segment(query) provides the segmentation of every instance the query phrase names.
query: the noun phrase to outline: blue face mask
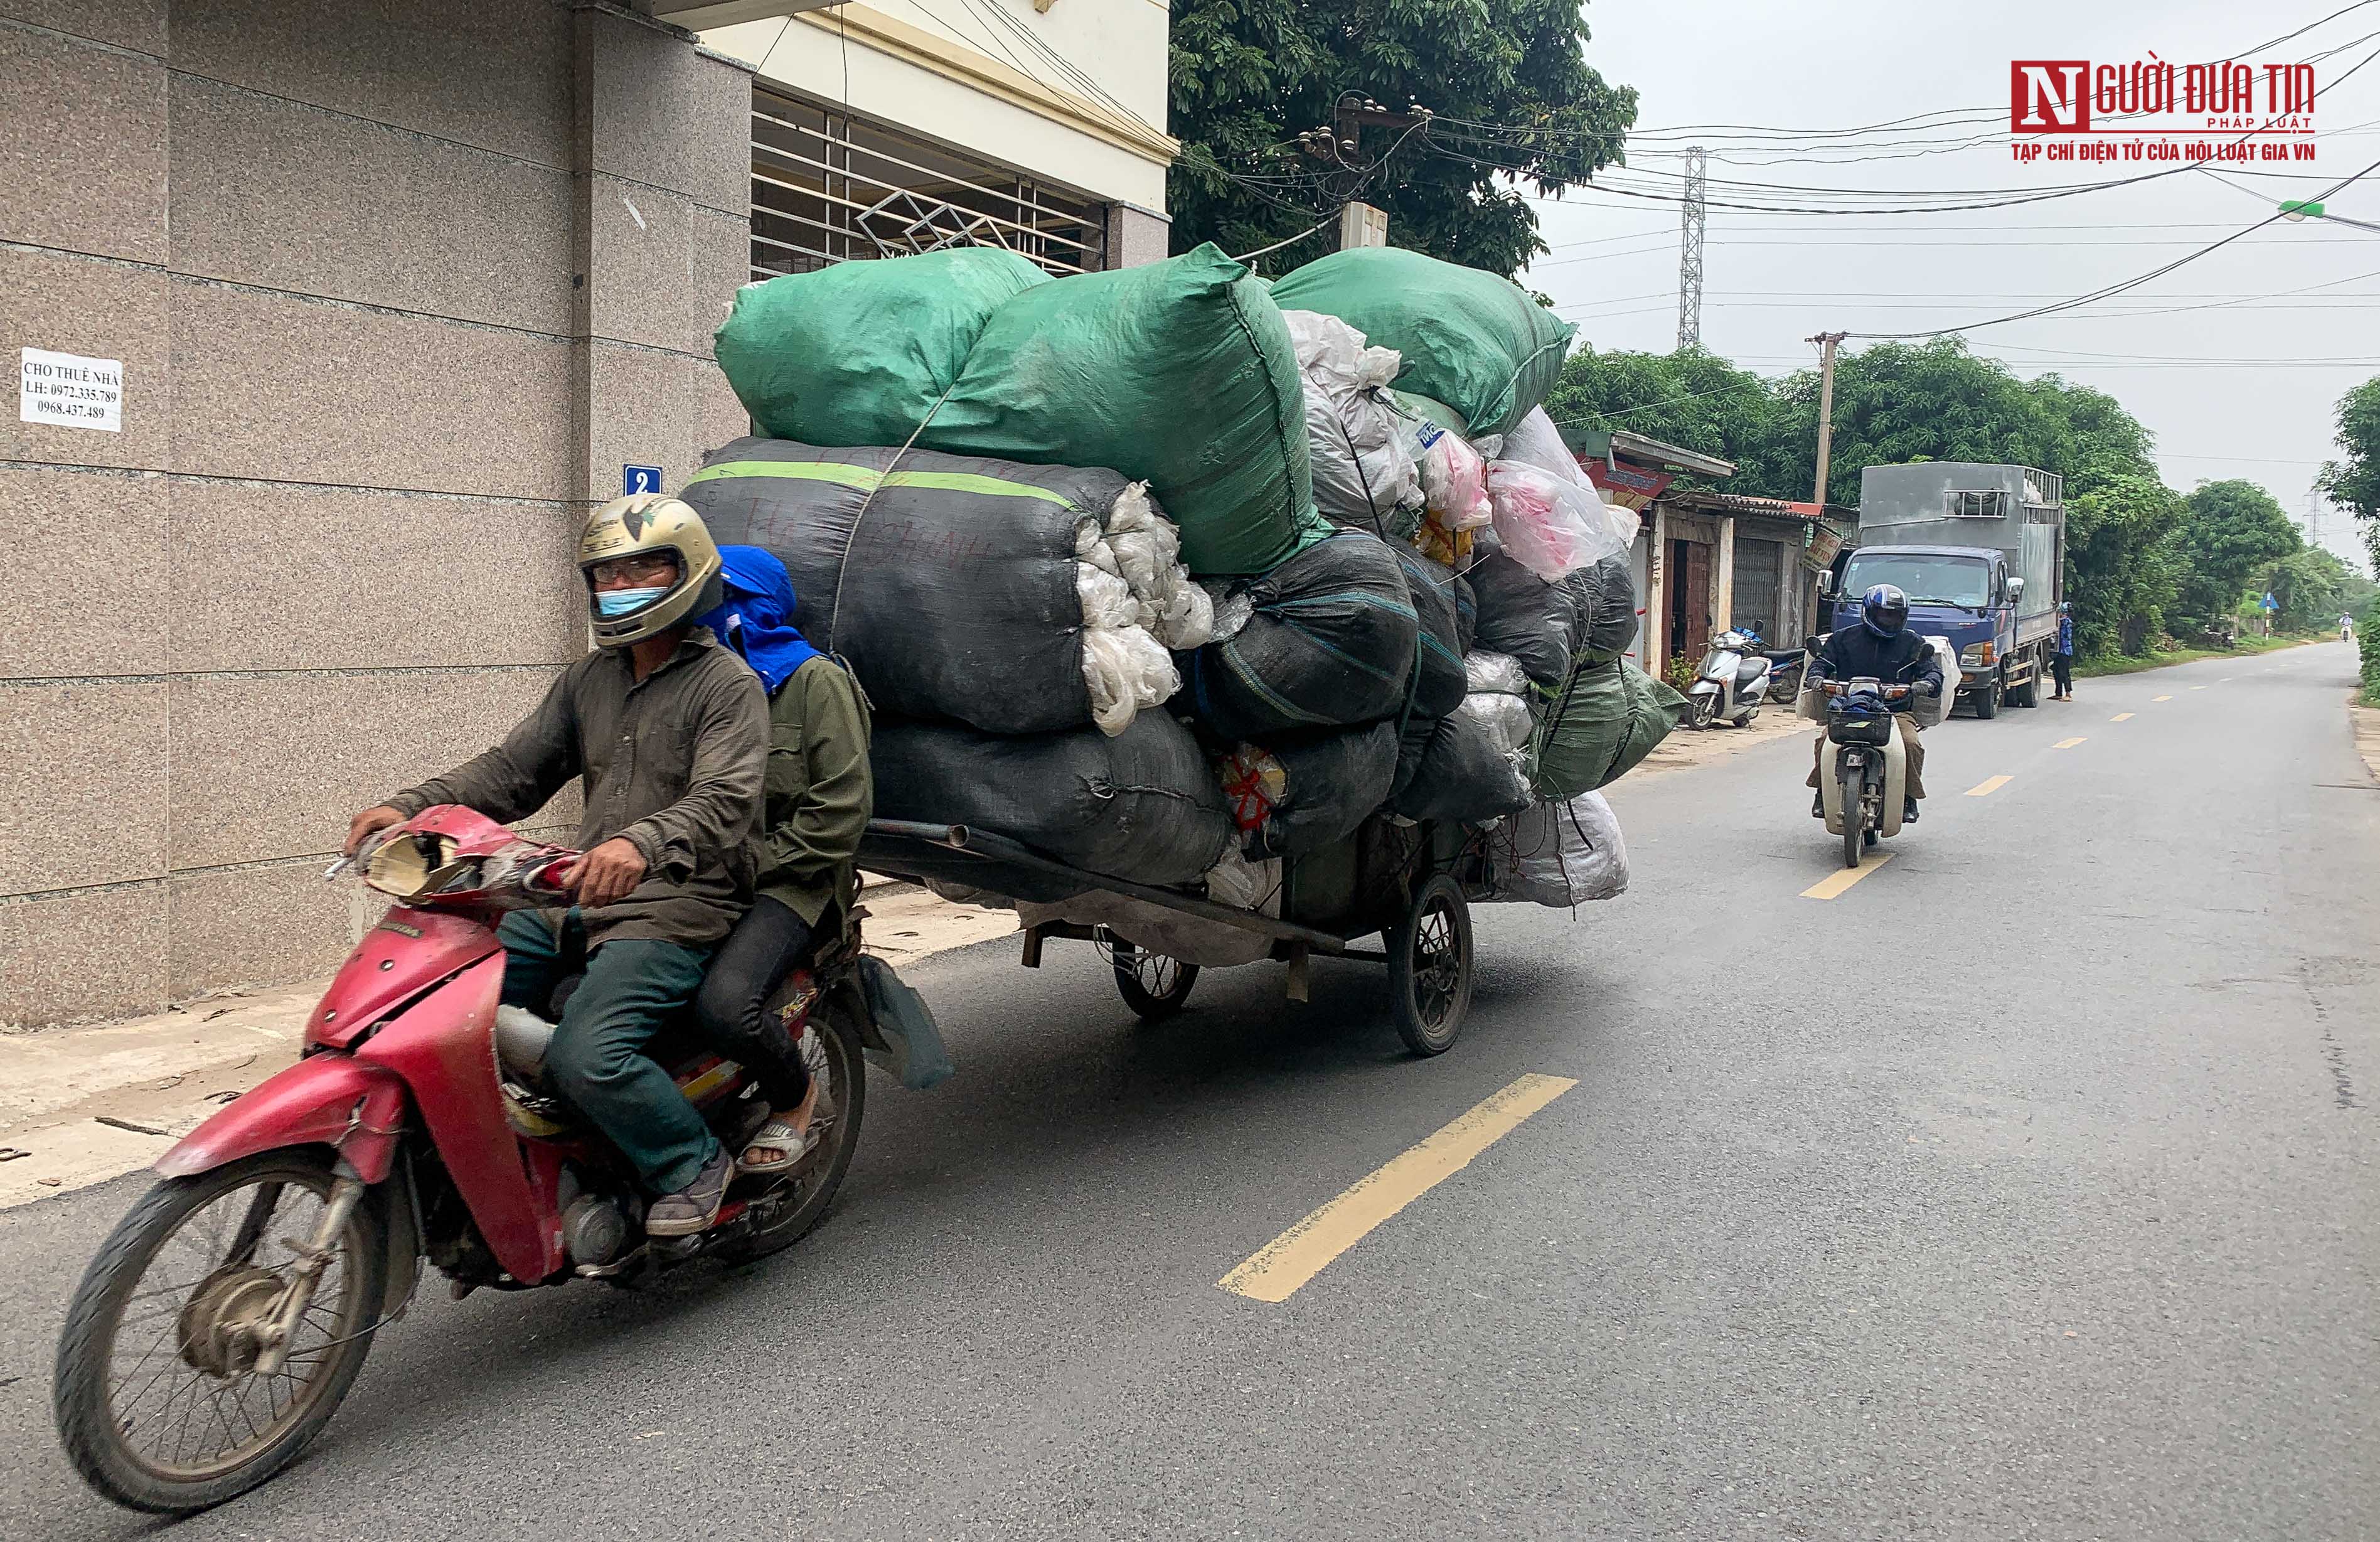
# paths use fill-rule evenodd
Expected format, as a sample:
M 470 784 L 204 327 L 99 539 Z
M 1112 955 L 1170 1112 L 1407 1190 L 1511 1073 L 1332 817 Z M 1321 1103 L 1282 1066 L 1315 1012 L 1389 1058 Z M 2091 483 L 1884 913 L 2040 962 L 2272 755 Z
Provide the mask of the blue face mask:
M 596 592 L 595 599 L 599 614 L 605 618 L 620 617 L 638 611 L 660 599 L 669 592 L 670 586 L 653 586 Z

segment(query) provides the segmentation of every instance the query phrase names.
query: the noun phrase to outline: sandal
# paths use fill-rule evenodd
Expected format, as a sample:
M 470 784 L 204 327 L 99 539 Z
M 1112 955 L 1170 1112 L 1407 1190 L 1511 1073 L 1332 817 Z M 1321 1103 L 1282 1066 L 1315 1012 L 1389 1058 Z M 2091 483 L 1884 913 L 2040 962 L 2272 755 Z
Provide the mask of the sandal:
M 819 1086 L 814 1078 L 800 1106 L 783 1117 L 772 1112 L 768 1122 L 747 1141 L 736 1163 L 738 1172 L 749 1175 L 770 1174 L 790 1170 L 816 1147 L 820 1134 L 815 1123 Z

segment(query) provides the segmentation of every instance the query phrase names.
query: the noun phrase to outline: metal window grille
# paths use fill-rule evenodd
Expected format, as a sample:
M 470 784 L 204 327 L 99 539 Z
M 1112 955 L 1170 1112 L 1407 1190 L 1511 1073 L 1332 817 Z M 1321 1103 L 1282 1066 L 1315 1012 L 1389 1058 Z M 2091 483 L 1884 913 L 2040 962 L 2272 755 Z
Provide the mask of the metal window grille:
M 1099 202 L 1031 178 L 1021 172 L 821 103 L 756 88 L 752 136 L 751 276 L 755 280 L 815 270 L 844 261 L 893 257 L 965 246 L 1004 246 L 1060 275 L 1102 269 L 1106 261 L 1105 210 Z
M 2005 490 L 1971 491 L 1952 490 L 1946 494 L 1947 513 L 1953 517 L 2005 517 L 2008 507 L 2008 494 Z

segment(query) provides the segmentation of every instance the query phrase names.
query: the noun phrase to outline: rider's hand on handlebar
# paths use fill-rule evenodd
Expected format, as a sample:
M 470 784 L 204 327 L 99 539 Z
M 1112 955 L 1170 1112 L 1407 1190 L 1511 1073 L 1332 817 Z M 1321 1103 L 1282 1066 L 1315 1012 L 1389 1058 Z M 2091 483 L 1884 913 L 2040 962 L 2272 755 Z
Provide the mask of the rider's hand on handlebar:
M 600 907 L 626 897 L 640 883 L 648 869 L 646 860 L 633 843 L 619 836 L 596 845 L 563 877 L 581 907 Z
M 343 856 L 352 858 L 368 837 L 382 830 L 404 821 L 407 816 L 395 807 L 381 805 L 363 811 L 353 817 L 343 848 Z

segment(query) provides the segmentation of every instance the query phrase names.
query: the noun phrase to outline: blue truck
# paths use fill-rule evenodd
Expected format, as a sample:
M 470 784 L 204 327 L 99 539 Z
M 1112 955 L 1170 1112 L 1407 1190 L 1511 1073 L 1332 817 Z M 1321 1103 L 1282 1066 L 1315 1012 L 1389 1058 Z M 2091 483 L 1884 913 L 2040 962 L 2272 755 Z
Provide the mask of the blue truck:
M 2061 477 L 2022 466 L 1953 462 L 1924 462 L 1864 468 L 1856 546 L 1839 556 L 1823 583 L 1834 626 L 1858 625 L 1860 599 L 1874 584 L 1893 584 L 1908 594 L 1913 629 L 1948 637 L 1959 659 L 1962 676 L 1958 698 L 1985 719 L 1997 716 L 2002 705 L 2038 706 L 2055 646 L 2061 593 L 2065 516 Z

